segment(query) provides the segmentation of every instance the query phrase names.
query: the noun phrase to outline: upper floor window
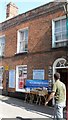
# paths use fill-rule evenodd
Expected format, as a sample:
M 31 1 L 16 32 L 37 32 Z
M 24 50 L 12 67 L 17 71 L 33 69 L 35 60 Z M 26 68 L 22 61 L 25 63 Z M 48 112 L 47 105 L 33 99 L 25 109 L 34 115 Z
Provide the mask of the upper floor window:
M 17 53 L 26 52 L 28 51 L 28 28 L 20 30 L 18 32 L 18 40 L 17 49 Z
M 62 47 L 67 45 L 67 37 L 66 24 L 66 18 L 62 17 L 64 18 L 59 18 L 52 21 L 52 47 Z
M 5 36 L 3 35 L 4 36 L 0 36 L 0 56 L 4 56 L 5 46 Z

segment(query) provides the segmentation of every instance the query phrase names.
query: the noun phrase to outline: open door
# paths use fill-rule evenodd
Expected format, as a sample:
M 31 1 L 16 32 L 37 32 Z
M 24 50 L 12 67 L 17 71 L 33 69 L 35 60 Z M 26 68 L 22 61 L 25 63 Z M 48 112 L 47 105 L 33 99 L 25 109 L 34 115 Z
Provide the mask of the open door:
M 61 68 L 63 69 L 59 68 L 61 69 L 57 69 L 57 72 L 61 73 L 60 74 L 60 79 L 66 86 L 67 88 L 67 77 L 68 73 L 66 68 Z
M 67 113 L 66 111 L 67 115 L 67 118 L 66 116 L 67 120 L 68 120 L 68 69 L 66 68 L 62 69 L 57 69 L 57 72 L 59 72 L 61 77 L 61 79 L 60 79 L 66 86 L 66 109 Z

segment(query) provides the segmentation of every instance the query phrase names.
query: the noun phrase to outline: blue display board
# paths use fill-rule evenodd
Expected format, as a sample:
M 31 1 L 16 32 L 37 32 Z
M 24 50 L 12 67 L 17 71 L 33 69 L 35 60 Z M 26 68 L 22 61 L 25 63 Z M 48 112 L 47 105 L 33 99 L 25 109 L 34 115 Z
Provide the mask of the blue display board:
M 36 88 L 44 88 L 42 87 L 48 88 L 49 84 L 48 80 L 26 80 L 25 84 L 26 88 L 31 88 L 29 89 Z

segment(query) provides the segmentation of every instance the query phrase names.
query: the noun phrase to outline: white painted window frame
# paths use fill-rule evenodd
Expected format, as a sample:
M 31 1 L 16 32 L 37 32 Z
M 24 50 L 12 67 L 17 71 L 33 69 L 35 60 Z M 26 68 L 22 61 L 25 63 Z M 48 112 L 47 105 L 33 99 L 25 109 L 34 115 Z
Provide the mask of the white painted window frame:
M 4 56 L 4 53 L 2 53 L 3 52 L 3 50 L 1 51 L 1 55 L 0 56 Z M 5 35 L 2 35 L 0 36 L 0 39 L 6 36 Z M 4 51 L 5 51 L 5 45 L 4 45 Z M 4 43 L 5 44 L 5 43 Z
M 53 48 L 57 47 L 55 45 L 55 43 L 57 43 L 68 41 L 66 39 L 64 40 L 59 41 L 61 40 L 58 41 L 55 41 L 55 34 L 54 36 L 55 30 L 55 22 L 59 20 L 65 19 L 66 17 L 67 16 L 62 16 L 57 18 L 56 18 L 52 20 L 52 48 Z
M 26 51 L 19 51 L 20 39 L 20 32 L 22 31 L 29 30 L 27 26 L 26 28 L 20 29 L 17 31 L 17 53 L 21 53 L 28 52 L 28 50 Z M 16 54 L 16 53 L 15 52 L 15 54 Z
M 18 86 L 18 71 L 19 67 L 27 67 L 27 65 L 17 65 L 16 68 L 16 91 L 21 92 L 25 92 L 25 91 L 24 87 L 23 89 L 19 89 Z

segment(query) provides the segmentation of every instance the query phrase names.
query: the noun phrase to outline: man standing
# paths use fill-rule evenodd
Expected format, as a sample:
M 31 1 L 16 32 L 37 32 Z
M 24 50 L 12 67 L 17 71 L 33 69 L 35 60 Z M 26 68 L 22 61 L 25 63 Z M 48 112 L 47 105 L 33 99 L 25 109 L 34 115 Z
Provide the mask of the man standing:
M 60 81 L 60 74 L 58 72 L 54 74 L 55 83 L 54 83 L 52 92 L 49 96 L 45 103 L 46 106 L 50 100 L 55 96 L 55 102 L 56 102 L 55 106 L 54 119 L 56 117 L 57 120 L 61 120 L 63 117 L 63 108 L 65 107 L 66 101 L 66 89 L 65 84 Z

